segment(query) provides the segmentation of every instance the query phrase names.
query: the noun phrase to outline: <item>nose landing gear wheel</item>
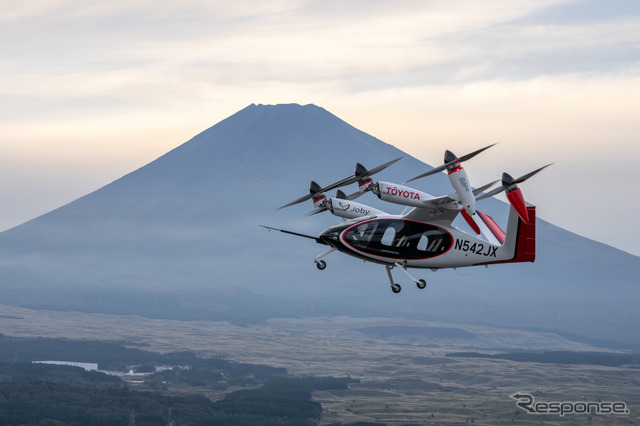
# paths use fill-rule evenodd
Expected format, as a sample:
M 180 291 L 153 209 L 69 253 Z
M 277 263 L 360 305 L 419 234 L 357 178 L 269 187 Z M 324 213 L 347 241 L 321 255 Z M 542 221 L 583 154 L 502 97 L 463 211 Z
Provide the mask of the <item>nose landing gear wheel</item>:
M 326 262 L 322 260 L 316 262 L 316 267 L 320 270 L 324 270 L 326 267 Z
M 423 289 L 425 288 L 427 284 L 425 280 L 423 279 L 418 279 L 420 280 L 416 281 L 416 284 L 419 289 Z
M 391 286 L 393 293 L 400 293 L 401 290 L 401 286 L 399 284 L 395 283 Z

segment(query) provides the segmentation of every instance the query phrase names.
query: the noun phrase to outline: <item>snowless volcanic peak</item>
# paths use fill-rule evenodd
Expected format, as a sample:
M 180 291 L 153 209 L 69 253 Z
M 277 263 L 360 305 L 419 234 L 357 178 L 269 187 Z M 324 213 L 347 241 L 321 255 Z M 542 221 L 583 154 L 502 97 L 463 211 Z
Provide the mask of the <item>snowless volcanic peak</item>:
M 370 168 L 405 155 L 404 159 L 375 176 L 380 180 L 398 183 L 429 170 L 430 166 L 352 126 L 316 105 L 250 105 L 148 164 L 87 195 L 38 218 L 0 234 L 0 304 L 192 319 L 252 318 L 259 313 L 263 316 L 367 314 L 420 317 L 552 330 L 588 337 L 639 345 L 640 258 L 584 238 L 539 220 L 537 224 L 537 258 L 534 264 L 501 265 L 457 271 L 415 271 L 430 284 L 423 292 L 391 294 L 384 268 L 335 254 L 326 257 L 328 268 L 321 272 L 314 267 L 313 258 L 325 250 L 311 240 L 266 231 L 257 225 L 268 225 L 314 235 L 341 220 L 327 213 L 304 217 L 312 208 L 311 201 L 277 211 L 279 207 L 309 192 L 310 179 L 325 185 L 352 174 L 357 161 Z M 415 188 L 438 196 L 453 192 L 445 174 L 439 174 L 415 182 Z M 507 205 L 495 199 L 481 200 L 477 207 L 499 220 L 506 217 Z M 370 193 L 357 200 L 390 213 L 400 213 L 404 208 L 383 203 Z M 487 182 L 474 182 L 471 167 L 468 174 L 476 187 Z M 494 170 L 497 179 L 508 170 Z M 231 291 L 243 288 L 242 297 Z M 480 158 L 473 167 L 483 167 Z

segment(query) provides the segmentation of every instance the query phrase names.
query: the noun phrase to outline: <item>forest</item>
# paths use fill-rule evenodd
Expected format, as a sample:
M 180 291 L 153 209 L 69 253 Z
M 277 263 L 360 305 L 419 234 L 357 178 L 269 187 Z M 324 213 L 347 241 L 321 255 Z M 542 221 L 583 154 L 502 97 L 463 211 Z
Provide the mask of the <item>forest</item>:
M 40 338 L 21 338 L 0 336 L 0 424 L 20 424 L 121 425 L 134 420 L 136 425 L 178 424 L 183 425 L 297 425 L 314 424 L 322 412 L 321 404 L 311 400 L 313 390 L 344 389 L 355 380 L 344 378 L 318 377 L 288 377 L 285 369 L 262 365 L 244 364 L 216 358 L 201 358 L 190 352 L 163 354 L 125 347 L 117 343 Z M 152 390 L 135 390 L 119 377 L 71 366 L 30 363 L 41 359 L 98 362 L 99 366 L 130 366 L 135 363 L 139 369 L 147 369 L 151 372 L 144 377 L 144 387 Z M 199 394 L 171 393 L 170 389 L 177 384 L 223 390 L 235 385 L 249 388 L 228 392 L 222 400 L 212 401 Z M 153 373 L 155 365 L 180 366 Z

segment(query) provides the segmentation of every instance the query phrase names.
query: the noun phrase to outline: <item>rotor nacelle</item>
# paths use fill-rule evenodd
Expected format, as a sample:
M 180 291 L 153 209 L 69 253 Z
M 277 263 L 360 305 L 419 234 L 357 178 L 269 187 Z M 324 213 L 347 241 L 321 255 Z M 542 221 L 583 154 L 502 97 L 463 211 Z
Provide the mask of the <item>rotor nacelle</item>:
M 446 170 L 451 184 L 455 191 L 459 201 L 469 217 L 475 215 L 475 196 L 471 188 L 468 177 L 461 165 L 462 162 L 467 161 L 496 144 L 492 144 L 468 154 L 459 157 L 449 150 L 445 150 L 443 164 L 429 171 L 408 180 L 408 182 Z
M 502 185 L 499 187 L 477 198 L 479 200 L 493 196 L 503 191 L 504 191 L 510 204 L 519 216 L 525 223 L 529 223 L 529 216 L 525 201 L 522 193 L 517 185 L 524 182 L 553 163 L 551 163 L 537 169 L 518 178 L 514 178 L 509 174 L 505 172 L 502 175 Z
M 353 219 L 368 216 L 385 214 L 384 212 L 369 206 L 346 199 L 337 197 L 335 198 L 331 198 L 327 200 L 326 208 L 333 214 L 344 219 Z
M 512 207 L 515 209 L 519 216 L 524 222 L 529 223 L 529 217 L 527 211 L 526 204 L 523 195 L 521 191 L 518 187 L 516 181 L 512 176 L 505 172 L 502 175 L 502 183 L 505 188 L 505 193 L 508 200 Z
M 371 176 L 371 172 L 363 165 L 361 163 L 357 163 L 355 169 L 355 175 L 358 184 L 358 188 L 361 193 L 365 192 L 373 181 Z
M 424 201 L 434 198 L 433 196 L 429 194 L 416 189 L 392 183 L 384 182 L 377 182 L 373 191 L 381 200 L 402 205 L 416 207 L 424 207 Z
M 450 172 L 461 165 L 458 157 L 452 152 L 449 150 L 445 150 L 444 159 L 444 163 L 447 171 Z
M 475 215 L 475 196 L 472 189 L 466 172 L 460 165 L 448 172 L 448 178 L 458 197 L 462 207 L 469 216 Z
M 311 181 L 310 184 L 310 189 L 309 189 L 313 203 L 314 207 L 318 208 L 323 206 L 326 201 L 326 196 L 322 187 L 315 181 Z

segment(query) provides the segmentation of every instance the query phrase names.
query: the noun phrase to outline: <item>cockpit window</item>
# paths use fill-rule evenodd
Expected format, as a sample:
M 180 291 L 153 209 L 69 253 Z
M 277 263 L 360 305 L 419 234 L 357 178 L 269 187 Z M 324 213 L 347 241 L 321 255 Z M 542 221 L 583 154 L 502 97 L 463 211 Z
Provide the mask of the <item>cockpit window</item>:
M 359 247 L 367 247 L 370 243 L 375 232 L 378 227 L 378 221 L 370 221 L 359 225 L 349 231 L 354 246 Z

